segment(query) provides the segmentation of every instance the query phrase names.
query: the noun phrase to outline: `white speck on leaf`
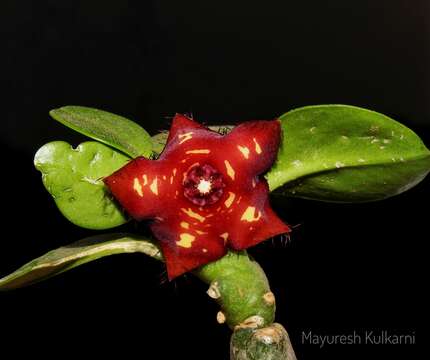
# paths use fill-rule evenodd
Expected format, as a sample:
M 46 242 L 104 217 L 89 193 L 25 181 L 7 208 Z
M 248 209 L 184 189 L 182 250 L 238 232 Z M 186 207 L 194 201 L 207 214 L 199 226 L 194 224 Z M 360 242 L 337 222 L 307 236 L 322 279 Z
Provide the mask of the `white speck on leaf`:
M 342 135 L 342 137 L 341 135 L 342 139 L 347 140 L 349 139 L 348 136 Z
M 365 159 L 360 158 L 359 157 L 358 162 L 362 163 L 366 161 Z
M 312 127 L 308 130 L 312 133 L 314 133 L 314 132 L 316 128 L 317 127 Z
M 82 180 L 94 185 L 100 185 L 101 183 L 100 181 L 92 179 L 88 177 L 84 176 L 82 179 Z
M 302 166 L 302 162 L 300 160 L 296 160 L 292 162 L 293 165 L 297 167 Z
M 385 146 L 380 146 L 381 151 L 382 150 L 385 149 Z
M 345 166 L 345 164 L 341 162 L 340 163 L 339 161 L 335 163 L 336 168 L 341 168 Z
M 371 143 L 375 143 L 379 142 L 379 139 L 375 138 L 372 140 L 371 139 Z
M 388 139 L 384 139 L 383 142 L 383 143 L 387 144 L 391 142 L 392 141 Z

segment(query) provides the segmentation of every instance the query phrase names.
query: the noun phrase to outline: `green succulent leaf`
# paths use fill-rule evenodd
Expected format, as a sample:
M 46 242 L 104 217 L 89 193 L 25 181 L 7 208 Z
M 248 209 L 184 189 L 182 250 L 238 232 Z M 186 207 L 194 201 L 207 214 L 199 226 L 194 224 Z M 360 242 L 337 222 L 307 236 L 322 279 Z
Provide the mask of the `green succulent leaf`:
M 280 117 L 283 133 L 283 138 L 277 160 L 267 176 L 271 189 L 285 195 L 325 201 L 346 202 L 358 202 L 378 200 L 398 194 L 409 189 L 421 181 L 430 172 L 430 153 L 418 136 L 405 126 L 382 114 L 357 107 L 342 105 L 321 105 L 304 107 L 288 112 Z
M 152 137 L 152 147 L 153 151 L 158 155 L 159 153 L 160 155 L 163 150 L 166 144 L 168 138 L 169 132 L 167 131 L 163 131 L 153 136 Z
M 78 226 L 91 229 L 106 229 L 121 225 L 128 220 L 117 204 L 112 198 L 103 182 L 102 178 L 111 174 L 127 163 L 130 159 L 121 153 L 107 146 L 97 142 L 86 142 L 81 144 L 75 149 L 68 143 L 61 141 L 54 141 L 45 145 L 36 152 L 34 162 L 35 166 L 42 174 L 42 179 L 45 187 L 53 197 L 59 209 L 66 218 Z
M 64 272 L 78 266 L 106 256 L 115 254 L 141 252 L 158 260 L 162 260 L 162 256 L 160 250 L 152 241 L 145 238 L 134 235 L 118 233 L 120 234 L 109 234 L 93 236 L 51 251 L 40 257 L 26 264 L 11 274 L 0 279 L 0 290 L 9 290 L 18 288 L 33 284 Z
M 92 108 L 79 106 L 66 106 L 58 109 L 50 110 L 51 117 L 68 127 L 89 137 L 111 146 L 123 152 L 133 158 L 140 156 L 150 157 L 152 146 L 150 135 L 141 127 L 136 123 L 121 116 L 104 111 Z

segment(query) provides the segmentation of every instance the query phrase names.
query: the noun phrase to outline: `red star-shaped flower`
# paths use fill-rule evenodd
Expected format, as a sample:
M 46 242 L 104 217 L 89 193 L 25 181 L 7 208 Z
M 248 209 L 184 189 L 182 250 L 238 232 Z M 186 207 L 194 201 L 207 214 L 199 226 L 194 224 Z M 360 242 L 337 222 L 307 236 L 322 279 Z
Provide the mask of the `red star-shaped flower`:
M 259 176 L 271 166 L 276 156 L 280 140 L 280 125 L 278 121 L 253 121 L 244 123 L 234 128 L 229 134 L 224 136 L 212 131 L 184 116 L 177 114 L 173 120 L 165 149 L 157 160 L 151 160 L 141 157 L 137 158 L 104 180 L 114 196 L 132 217 L 138 220 L 153 219 L 150 225 L 152 232 L 159 241 L 166 261 L 169 280 L 197 267 L 222 257 L 229 247 L 236 250 L 242 250 L 276 235 L 289 232 L 289 227 L 280 220 L 271 209 L 268 198 L 268 186 L 266 180 Z

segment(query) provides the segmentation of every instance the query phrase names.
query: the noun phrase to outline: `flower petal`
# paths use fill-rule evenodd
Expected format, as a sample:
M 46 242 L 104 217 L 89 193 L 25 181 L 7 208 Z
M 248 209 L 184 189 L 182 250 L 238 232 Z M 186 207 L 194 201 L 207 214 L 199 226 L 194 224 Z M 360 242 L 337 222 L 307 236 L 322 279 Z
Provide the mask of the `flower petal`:
M 209 131 L 204 126 L 194 121 L 190 118 L 184 115 L 180 114 L 175 114 L 172 123 L 171 127 L 169 131 L 169 135 L 167 140 L 167 144 L 171 143 L 172 141 L 177 140 L 181 144 L 193 138 L 193 131 L 198 130 L 202 130 Z
M 201 221 L 203 217 L 199 219 L 199 214 L 190 209 L 185 209 L 190 211 L 188 214 L 184 213 L 180 214 L 176 217 L 172 217 L 156 221 L 150 225 L 153 233 L 160 242 L 163 254 L 165 258 L 169 280 L 207 263 L 220 258 L 225 255 L 226 251 L 225 241 L 206 225 L 212 225 L 207 221 Z
M 236 127 L 222 139 L 222 151 L 220 152 L 226 156 L 226 160 L 230 163 L 230 167 L 237 173 L 240 178 L 254 175 L 258 175 L 268 170 L 273 163 L 276 157 L 280 141 L 281 128 L 278 120 L 270 121 L 252 121 L 241 124 Z
M 140 157 L 135 159 L 108 177 L 104 179 L 105 184 L 107 185 L 114 196 L 132 217 L 138 220 L 156 217 L 166 200 L 172 197 L 175 190 L 174 185 L 176 188 L 181 185 L 177 182 L 170 184 L 162 163 Z M 169 177 L 173 175 L 169 173 Z
M 253 192 L 242 193 L 240 202 L 236 202 L 231 206 L 232 212 L 228 217 L 229 229 L 229 236 L 228 243 L 230 247 L 236 250 L 246 249 L 272 237 L 291 232 L 290 228 L 274 213 L 270 206 L 268 195 L 268 186 L 266 180 L 260 179 L 256 185 Z

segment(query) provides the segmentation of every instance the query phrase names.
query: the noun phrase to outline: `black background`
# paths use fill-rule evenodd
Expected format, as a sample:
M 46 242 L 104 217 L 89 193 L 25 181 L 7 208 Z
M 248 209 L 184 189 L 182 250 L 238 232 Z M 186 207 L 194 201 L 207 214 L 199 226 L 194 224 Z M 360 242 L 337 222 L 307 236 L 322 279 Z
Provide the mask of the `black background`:
M 48 110 L 67 104 L 91 106 L 121 114 L 135 120 L 153 134 L 168 127 L 174 112 L 192 113 L 196 119 L 208 124 L 235 123 L 256 118 L 270 119 L 299 106 L 327 103 L 344 103 L 370 108 L 388 115 L 411 127 L 430 145 L 430 21 L 430 6 L 427 0 L 297 1 L 57 1 L 13 1 L 0 2 L 1 53 L 0 60 L 1 112 L 1 169 L 2 229 L 0 253 L 0 275 L 7 274 L 29 260 L 53 248 L 95 233 L 77 228 L 62 217 L 42 185 L 31 159 L 36 150 L 47 141 L 62 139 L 76 145 L 85 138 L 49 119 Z M 366 358 L 417 358 L 416 346 L 319 346 L 300 343 L 302 331 L 324 334 L 380 329 L 416 334 L 418 343 L 423 339 L 417 325 L 424 312 L 424 253 L 423 244 L 428 238 L 426 221 L 429 178 L 410 191 L 382 202 L 356 205 L 339 205 L 297 200 L 288 202 L 274 201 L 274 206 L 287 222 L 298 225 L 289 244 L 266 243 L 250 250 L 266 271 L 278 301 L 277 320 L 287 326 L 299 359 Z M 14 358 L 23 350 L 48 357 L 76 354 L 101 357 L 118 353 L 121 359 L 150 358 L 227 359 L 229 330 L 215 323 L 216 306 L 205 294 L 206 286 L 189 275 L 168 284 L 162 265 L 136 253 L 106 258 L 28 288 L 0 294 L 0 344 L 2 351 L 11 350 Z

